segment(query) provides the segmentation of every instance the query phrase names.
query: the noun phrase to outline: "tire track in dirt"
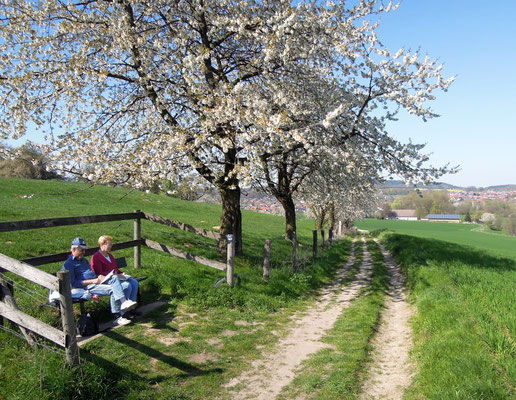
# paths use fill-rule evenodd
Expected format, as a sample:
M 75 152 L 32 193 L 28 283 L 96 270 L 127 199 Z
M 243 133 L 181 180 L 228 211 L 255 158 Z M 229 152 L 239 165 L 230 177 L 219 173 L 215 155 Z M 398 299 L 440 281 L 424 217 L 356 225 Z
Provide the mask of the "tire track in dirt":
M 355 260 L 354 250 L 356 243 L 354 241 L 352 254 L 346 265 L 339 272 L 333 284 L 325 288 L 315 305 L 311 307 L 300 316 L 293 316 L 294 326 L 286 336 L 279 341 L 273 353 L 253 362 L 248 370 L 224 386 L 231 392 L 231 398 L 237 400 L 249 399 L 268 400 L 274 399 L 280 392 L 282 388 L 294 380 L 296 368 L 311 354 L 329 345 L 320 341 L 326 331 L 332 328 L 343 309 L 348 307 L 350 303 L 368 283 L 372 272 L 372 263 L 363 238 L 362 245 L 364 250 L 362 263 L 354 281 L 343 288 L 342 283 Z
M 380 399 L 402 399 L 404 390 L 409 386 L 413 375 L 414 368 L 409 359 L 409 352 L 413 342 L 412 332 L 409 321 L 413 313 L 412 306 L 407 302 L 403 276 L 400 268 L 388 252 L 376 239 L 375 241 L 380 247 L 388 269 L 390 286 L 385 304 L 385 308 L 379 329 L 372 342 L 373 350 L 373 361 L 370 365 L 366 381 L 363 386 L 361 400 Z

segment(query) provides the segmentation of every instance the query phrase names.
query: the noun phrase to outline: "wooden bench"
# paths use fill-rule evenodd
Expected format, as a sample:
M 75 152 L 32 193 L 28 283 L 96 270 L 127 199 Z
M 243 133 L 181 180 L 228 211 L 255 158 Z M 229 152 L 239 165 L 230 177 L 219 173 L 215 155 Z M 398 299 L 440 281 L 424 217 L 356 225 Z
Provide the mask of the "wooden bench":
M 78 303 L 80 306 L 81 315 L 86 314 L 85 305 L 85 303 L 90 300 L 87 300 L 79 298 L 72 298 L 73 303 L 76 304 Z M 121 257 L 115 259 L 118 268 L 121 269 L 127 266 L 127 261 L 125 257 Z M 138 283 L 147 279 L 147 276 L 142 276 L 140 277 L 134 277 L 132 278 L 139 282 Z M 141 305 L 141 301 L 140 288 L 138 289 L 137 298 L 137 302 Z M 59 304 L 59 300 L 54 300 L 57 306 Z M 56 276 L 56 273 L 52 274 Z
M 118 269 L 122 270 L 121 269 L 127 266 L 127 262 L 125 257 L 121 257 L 115 259 Z M 139 283 L 147 279 L 147 276 L 136 277 L 132 276 L 133 280 L 134 278 Z M 138 288 L 137 297 L 137 302 L 141 305 L 141 301 L 140 288 Z

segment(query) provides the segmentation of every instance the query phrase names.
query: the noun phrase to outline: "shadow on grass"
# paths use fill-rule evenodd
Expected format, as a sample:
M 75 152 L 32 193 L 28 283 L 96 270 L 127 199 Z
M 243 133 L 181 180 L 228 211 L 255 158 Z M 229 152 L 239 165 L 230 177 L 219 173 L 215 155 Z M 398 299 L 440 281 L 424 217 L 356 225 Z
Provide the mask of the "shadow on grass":
M 202 369 L 171 356 L 163 353 L 147 345 L 141 343 L 119 334 L 114 331 L 110 331 L 105 334 L 105 336 L 133 349 L 137 350 L 150 357 L 165 363 L 172 367 L 183 371 L 183 375 L 191 377 L 223 372 L 221 368 L 207 369 Z M 134 374 L 124 369 L 127 374 L 134 375 Z M 97 357 L 90 354 L 87 356 Z M 137 376 L 138 380 L 142 377 Z M 105 362 L 110 363 L 109 361 L 104 360 Z M 118 366 L 116 367 L 119 369 L 122 367 Z
M 407 265 L 413 264 L 424 265 L 433 261 L 441 263 L 456 262 L 462 262 L 476 268 L 494 270 L 501 272 L 516 270 L 516 261 L 508 258 L 497 257 L 483 251 L 470 247 L 435 239 L 423 238 L 406 235 L 392 233 L 385 236 L 383 241 L 389 250 L 402 264 Z

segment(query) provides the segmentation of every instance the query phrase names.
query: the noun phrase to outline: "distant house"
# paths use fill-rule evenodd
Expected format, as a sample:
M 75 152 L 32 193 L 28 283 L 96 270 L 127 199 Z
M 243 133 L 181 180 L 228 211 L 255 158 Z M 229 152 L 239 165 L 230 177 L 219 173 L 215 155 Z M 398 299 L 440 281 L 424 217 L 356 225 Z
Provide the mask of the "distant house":
M 428 215 L 428 219 L 429 221 L 440 222 L 447 222 L 460 223 L 460 216 L 456 214 L 430 214 Z
M 401 210 L 392 210 L 391 214 L 391 218 L 393 219 L 402 220 L 411 220 L 415 221 L 419 219 L 417 218 L 416 214 L 416 210 L 407 209 L 403 209 Z

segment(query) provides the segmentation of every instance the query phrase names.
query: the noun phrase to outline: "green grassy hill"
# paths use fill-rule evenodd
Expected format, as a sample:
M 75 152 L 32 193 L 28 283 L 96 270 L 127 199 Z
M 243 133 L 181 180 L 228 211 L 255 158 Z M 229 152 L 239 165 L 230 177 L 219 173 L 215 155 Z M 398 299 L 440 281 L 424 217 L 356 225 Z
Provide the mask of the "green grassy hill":
M 437 223 L 438 222 L 417 221 L 381 220 L 373 219 L 367 219 L 356 222 L 356 226 L 360 229 L 371 231 L 384 229 L 403 234 L 411 235 L 424 238 L 431 238 L 476 248 L 497 256 L 508 257 L 516 260 L 516 237 L 511 237 L 500 234 L 479 231 L 480 226 L 475 224 Z
M 313 220 L 298 220 L 300 270 L 294 274 L 290 268 L 291 244 L 284 240 L 284 218 L 243 211 L 243 234 L 244 256 L 236 258 L 236 272 L 242 275 L 242 283 L 231 289 L 225 284 L 214 289 L 214 284 L 225 273 L 143 247 L 141 269 L 134 271 L 132 248 L 116 252 L 115 256 L 126 256 L 129 265 L 126 272 L 149 277 L 140 287 L 144 304 L 163 299 L 164 306 L 126 326 L 108 332 L 80 348 L 81 364 L 74 368 L 66 368 L 63 354 L 53 348 L 31 348 L 13 332 L 0 331 L 0 399 L 110 399 L 229 399 L 233 397 L 223 386 L 273 348 L 296 311 L 303 311 L 323 285 L 332 281 L 350 255 L 351 238 L 336 242 L 332 250 L 313 261 L 311 247 Z M 358 223 L 359 228 L 373 230 L 389 229 L 398 233 L 384 232 L 379 236 L 405 271 L 411 301 L 416 309 L 413 321 L 415 376 L 404 397 L 408 399 L 514 399 L 516 372 L 516 303 L 516 238 L 473 231 L 474 225 L 418 222 L 365 220 Z M 0 179 L 0 221 L 5 221 L 129 212 L 137 209 L 216 231 L 221 212 L 221 206 L 181 201 L 168 197 L 124 189 L 57 181 L 46 182 L 14 179 Z M 304 371 L 293 384 L 296 390 L 281 395 L 285 400 L 297 398 L 350 399 L 358 398 L 370 351 L 370 340 L 379 324 L 386 281 L 386 271 L 381 254 L 372 240 L 366 242 L 373 255 L 374 265 L 371 286 L 343 313 L 325 341 L 332 344 L 304 364 Z M 117 241 L 132 240 L 133 221 L 112 222 L 4 233 L 0 233 L 0 253 L 19 259 L 68 251 L 72 237 L 81 236 L 93 247 L 101 234 L 110 234 Z M 142 221 L 142 236 L 211 259 L 220 259 L 215 241 L 147 221 Z M 22 310 L 56 326 L 60 323 L 57 310 L 44 306 L 47 290 L 15 278 L 15 297 Z M 100 303 L 88 302 L 87 309 L 98 320 L 110 320 L 109 299 L 103 298 Z M 271 279 L 265 282 L 262 277 L 264 239 L 272 239 Z M 363 254 L 357 249 L 355 262 L 350 271 L 358 270 Z M 61 263 L 40 267 L 52 273 L 61 267 Z M 353 280 L 353 272 L 346 279 Z
M 146 304 L 159 300 L 167 302 L 165 308 L 155 312 L 139 323 L 130 325 L 93 341 L 81 350 L 81 365 L 73 369 L 65 368 L 63 355 L 44 349 L 33 349 L 12 333 L 0 331 L 0 399 L 41 399 L 201 398 L 206 391 L 215 393 L 228 375 L 234 374 L 259 353 L 256 346 L 274 343 L 277 338 L 273 333 L 324 284 L 330 282 L 349 254 L 350 241 L 342 241 L 314 262 L 311 248 L 313 221 L 300 219 L 298 227 L 299 247 L 299 272 L 293 273 L 290 268 L 291 244 L 284 239 L 285 221 L 282 217 L 243 211 L 243 236 L 244 256 L 236 258 L 235 272 L 242 275 L 242 283 L 231 290 L 226 284 L 214 289 L 214 283 L 224 276 L 223 272 L 146 248 L 142 248 L 142 268 L 133 270 L 133 250 L 129 249 L 114 252 L 115 257 L 124 256 L 128 259 L 127 272 L 133 275 L 145 275 L 149 278 L 141 284 L 142 301 Z M 162 195 L 149 194 L 126 189 L 59 181 L 36 181 L 17 179 L 0 179 L 0 221 L 9 221 L 130 212 L 137 209 L 196 226 L 217 231 L 222 206 L 182 201 Z M 68 251 L 72 238 L 82 236 L 90 246 L 95 246 L 99 235 L 110 234 L 117 241 L 132 240 L 133 221 L 122 221 L 0 233 L 0 253 L 19 259 Z M 142 221 L 142 236 L 203 257 L 220 260 L 215 241 L 147 221 Z M 56 310 L 41 305 L 46 301 L 47 290 L 7 273 L 7 277 L 15 280 L 15 292 L 20 309 L 58 327 L 60 323 Z M 88 302 L 87 309 L 98 320 L 103 321 L 111 319 L 107 297 L 99 303 Z M 217 354 L 217 361 L 210 362 L 211 367 L 201 374 L 199 364 L 188 360 L 194 354 L 201 354 L 207 351 Z M 262 268 L 265 239 L 272 239 L 270 281 L 264 281 Z M 195 329 L 179 328 L 178 320 L 196 319 Z M 38 267 L 49 272 L 57 271 L 63 263 Z M 168 346 L 162 343 L 163 337 L 172 336 L 174 341 Z M 250 331 L 252 326 L 237 321 L 250 321 L 261 328 Z M 214 338 L 220 341 L 208 344 Z
M 138 209 L 207 229 L 216 231 L 219 224 L 221 209 L 219 205 L 189 202 L 161 195 L 157 195 L 121 188 L 115 188 L 104 186 L 92 186 L 80 183 L 57 181 L 38 181 L 14 179 L 1 179 L 0 205 L 0 221 L 32 219 L 129 212 Z M 68 228 L 48 229 L 28 231 L 17 243 L 5 244 L 13 234 L 5 235 L 6 241 L 0 242 L 0 252 L 28 258 L 35 253 L 53 251 L 67 251 L 71 238 L 80 235 L 89 243 L 95 243 L 100 233 L 109 233 L 119 241 L 131 238 L 132 221 L 122 221 L 108 224 L 80 225 Z M 284 232 L 284 219 L 276 216 L 243 211 L 243 230 L 244 250 L 253 255 L 262 244 L 257 242 L 267 239 L 280 240 Z M 302 219 L 299 223 L 298 234 L 300 242 L 311 242 L 312 221 Z M 21 242 L 26 235 L 33 244 L 29 250 L 18 249 L 17 245 L 24 246 Z M 148 225 L 154 233 L 156 225 L 145 221 L 141 231 L 144 236 Z M 48 235 L 52 235 L 52 240 L 48 240 Z M 174 235 L 180 233 L 174 230 Z

